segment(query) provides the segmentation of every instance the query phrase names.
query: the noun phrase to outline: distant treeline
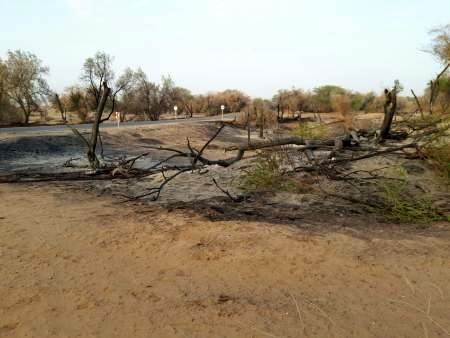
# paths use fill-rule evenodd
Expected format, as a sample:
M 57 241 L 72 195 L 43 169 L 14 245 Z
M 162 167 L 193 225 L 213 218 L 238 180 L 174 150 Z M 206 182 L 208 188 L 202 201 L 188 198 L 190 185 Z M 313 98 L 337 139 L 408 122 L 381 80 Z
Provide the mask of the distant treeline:
M 96 109 L 103 94 L 103 84 L 105 80 L 112 89 L 108 102 L 109 107 L 121 113 L 122 118 L 158 120 L 162 114 L 173 112 L 174 106 L 178 108 L 178 114 L 189 116 L 198 115 L 215 115 L 221 113 L 221 106 L 225 105 L 225 113 L 255 109 L 274 112 L 281 118 L 287 114 L 298 112 L 326 113 L 336 111 L 382 112 L 383 96 L 375 92 L 363 93 L 356 92 L 334 85 L 323 85 L 309 91 L 295 88 L 281 89 L 270 99 L 252 98 L 243 92 L 234 89 L 197 95 L 192 94 L 190 90 L 176 85 L 170 77 L 163 77 L 160 82 L 151 82 L 142 69 L 127 69 L 119 76 L 115 76 L 112 65 L 113 57 L 100 51 L 92 57 L 86 59 L 81 70 L 80 81 L 66 88 L 63 92 L 58 94 L 66 112 L 66 116 L 61 115 L 61 120 L 74 120 L 74 115 L 79 122 L 90 120 L 91 112 Z M 0 124 L 23 123 L 28 124 L 33 115 L 41 122 L 46 122 L 49 112 L 57 111 L 55 93 L 49 88 L 46 79 L 50 71 L 37 56 L 29 52 L 19 50 L 8 51 L 5 58 L 0 60 Z M 440 81 L 439 102 L 443 109 L 449 109 L 450 99 L 450 77 L 446 74 Z M 412 96 L 399 97 L 399 111 L 413 109 L 417 104 Z M 429 88 L 418 100 L 426 102 L 430 94 Z

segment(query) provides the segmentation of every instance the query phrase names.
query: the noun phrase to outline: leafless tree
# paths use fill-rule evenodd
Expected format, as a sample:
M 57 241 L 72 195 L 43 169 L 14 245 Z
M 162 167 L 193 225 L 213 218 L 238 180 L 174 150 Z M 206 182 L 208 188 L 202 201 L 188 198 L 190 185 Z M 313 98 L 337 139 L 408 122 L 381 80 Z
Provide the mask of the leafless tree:
M 112 88 L 109 87 L 107 81 L 103 82 L 101 91 L 102 95 L 96 110 L 90 134 L 88 138 L 81 134 L 75 127 L 68 125 L 75 135 L 81 139 L 87 148 L 87 157 L 91 168 L 95 171 L 102 167 L 97 155 L 97 145 L 100 140 L 101 143 L 100 129 L 100 125 L 104 122 L 110 119 L 112 115 L 115 111 L 117 95 L 132 85 L 136 78 L 135 74 L 131 69 L 127 69 L 122 76 L 119 77 Z M 60 99 L 58 93 L 53 95 L 62 116 L 65 116 L 66 109 Z M 110 102 L 110 110 L 105 116 L 104 113 L 108 102 Z
M 112 64 L 113 58 L 107 54 L 103 52 L 97 52 L 94 57 L 87 58 L 83 64 L 82 73 L 80 78 L 87 87 L 87 93 L 91 96 L 92 100 L 92 108 L 97 109 L 100 103 L 101 99 L 103 95 L 104 83 L 110 83 L 114 78 L 114 73 L 112 69 Z

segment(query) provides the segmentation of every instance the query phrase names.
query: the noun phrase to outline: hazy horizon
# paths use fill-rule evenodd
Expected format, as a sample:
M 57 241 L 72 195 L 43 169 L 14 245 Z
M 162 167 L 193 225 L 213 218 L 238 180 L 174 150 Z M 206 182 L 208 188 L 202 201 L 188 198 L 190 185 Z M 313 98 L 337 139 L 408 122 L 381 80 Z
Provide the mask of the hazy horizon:
M 227 89 L 239 89 L 254 97 L 259 96 L 269 98 L 279 89 L 292 87 L 309 89 L 326 84 L 339 85 L 355 91 L 380 91 L 398 78 L 404 86 L 406 95 L 411 88 L 420 93 L 431 78 L 440 70 L 441 66 L 431 55 L 422 51 L 430 42 L 429 29 L 450 23 L 450 2 L 442 0 L 428 1 L 383 1 L 374 2 L 353 0 L 337 2 L 332 1 L 254 0 L 247 1 L 227 0 L 199 0 L 194 3 L 184 0 L 155 1 L 83 0 L 14 1 L 0 0 L 0 57 L 4 58 L 7 50 L 22 49 L 36 54 L 50 69 L 49 83 L 53 89 L 60 90 L 78 82 L 83 61 L 100 50 L 114 56 L 114 68 L 117 75 L 126 67 L 143 69 L 152 81 L 159 81 L 162 75 L 170 75 L 177 85 L 186 87 L 196 94 Z

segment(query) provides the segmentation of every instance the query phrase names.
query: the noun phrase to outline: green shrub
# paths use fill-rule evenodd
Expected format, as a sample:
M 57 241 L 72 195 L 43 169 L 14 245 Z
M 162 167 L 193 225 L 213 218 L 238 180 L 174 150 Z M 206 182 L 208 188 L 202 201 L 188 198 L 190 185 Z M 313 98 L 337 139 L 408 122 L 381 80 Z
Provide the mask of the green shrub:
M 278 157 L 276 153 L 272 153 L 267 155 L 260 155 L 253 165 L 240 179 L 240 188 L 246 192 L 271 191 L 277 191 L 300 192 L 305 190 L 305 186 L 291 174 L 286 174 L 282 167 L 282 162 Z
M 323 138 L 327 135 L 328 131 L 328 129 L 326 125 L 317 123 L 300 123 L 298 127 L 292 131 L 292 135 L 305 138 L 306 139 L 319 139 Z
M 450 184 L 450 149 L 449 140 L 445 138 L 441 138 L 427 145 L 420 150 L 423 156 L 430 164 L 436 171 L 440 177 L 442 177 L 446 184 Z
M 408 189 L 409 185 L 407 180 L 390 180 L 388 181 L 383 181 L 378 183 L 378 193 L 384 205 L 383 211 L 383 215 L 388 219 L 395 222 L 406 223 L 413 223 L 424 224 L 445 219 L 444 217 L 439 214 L 437 209 L 433 205 L 433 200 L 426 196 L 417 197 Z
M 442 115 L 436 114 L 432 115 L 416 116 L 405 121 L 406 125 L 412 129 L 421 130 L 419 129 L 426 128 L 427 126 L 438 125 L 442 120 Z

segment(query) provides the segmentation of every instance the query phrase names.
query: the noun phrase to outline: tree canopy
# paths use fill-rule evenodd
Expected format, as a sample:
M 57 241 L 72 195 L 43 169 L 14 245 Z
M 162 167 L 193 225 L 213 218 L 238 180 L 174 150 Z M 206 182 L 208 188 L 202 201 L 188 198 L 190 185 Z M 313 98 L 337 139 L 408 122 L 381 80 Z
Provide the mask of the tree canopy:
M 1 96 L 5 95 L 18 107 L 23 114 L 23 121 L 28 124 L 31 113 L 40 110 L 41 105 L 45 100 L 49 92 L 49 87 L 47 83 L 46 78 L 49 72 L 49 68 L 43 65 L 42 61 L 34 54 L 19 50 L 14 51 L 8 51 L 7 57 L 2 64 L 2 68 L 0 76 Z

